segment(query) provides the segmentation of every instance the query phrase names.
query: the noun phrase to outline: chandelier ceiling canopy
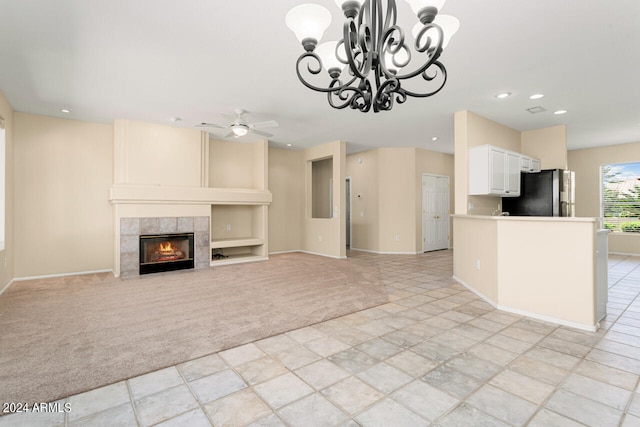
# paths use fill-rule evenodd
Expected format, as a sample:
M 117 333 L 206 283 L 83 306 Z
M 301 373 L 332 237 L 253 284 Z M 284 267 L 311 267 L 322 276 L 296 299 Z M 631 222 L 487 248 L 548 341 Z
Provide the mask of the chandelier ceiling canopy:
M 296 62 L 297 75 L 301 82 L 310 89 L 327 94 L 328 102 L 333 108 L 342 109 L 348 106 L 362 112 L 391 110 L 395 102 L 404 103 L 408 97 L 428 97 L 434 95 L 444 87 L 447 77 L 446 69 L 439 59 L 443 50 L 460 26 L 456 17 L 438 14 L 446 0 L 405 0 L 417 16 L 418 21 L 411 30 L 411 37 L 407 37 L 405 31 L 396 24 L 397 13 L 395 0 L 334 0 L 345 16 L 342 39 L 318 44 L 331 22 L 331 13 L 324 7 L 314 4 L 302 4 L 291 9 L 286 16 L 286 24 L 294 33 L 305 49 Z M 410 79 L 411 85 L 406 84 Z

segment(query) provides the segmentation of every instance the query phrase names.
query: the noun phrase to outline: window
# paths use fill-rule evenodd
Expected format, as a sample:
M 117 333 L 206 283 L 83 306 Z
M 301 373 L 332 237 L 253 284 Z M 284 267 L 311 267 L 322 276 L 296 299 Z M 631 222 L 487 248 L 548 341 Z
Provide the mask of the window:
M 603 165 L 601 168 L 601 181 L 602 185 L 601 192 L 601 201 L 602 215 L 604 218 L 604 227 L 613 231 L 628 232 L 635 232 L 640 233 L 640 162 L 633 163 L 623 163 Z
M 0 250 L 5 250 L 5 215 L 6 185 L 6 155 L 5 132 L 4 118 L 0 117 Z

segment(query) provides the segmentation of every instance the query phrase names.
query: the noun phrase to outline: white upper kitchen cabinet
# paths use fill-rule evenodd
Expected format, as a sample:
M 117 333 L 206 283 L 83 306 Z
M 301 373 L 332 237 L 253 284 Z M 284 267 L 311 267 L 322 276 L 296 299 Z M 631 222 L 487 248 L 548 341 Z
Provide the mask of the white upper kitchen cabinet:
M 469 195 L 491 195 L 499 197 L 516 197 L 520 195 L 520 186 L 521 154 L 490 145 L 484 145 L 469 149 Z
M 541 170 L 541 163 L 539 159 L 531 158 L 531 165 L 530 172 L 534 173 L 542 171 Z
M 540 160 L 535 158 L 530 157 L 525 155 L 521 155 L 520 165 L 521 171 L 527 173 L 531 173 L 540 172 Z
M 520 160 L 521 154 L 508 151 L 506 153 L 506 161 L 507 173 L 505 185 L 506 190 L 504 196 L 519 196 L 520 194 L 521 181 L 520 168 Z

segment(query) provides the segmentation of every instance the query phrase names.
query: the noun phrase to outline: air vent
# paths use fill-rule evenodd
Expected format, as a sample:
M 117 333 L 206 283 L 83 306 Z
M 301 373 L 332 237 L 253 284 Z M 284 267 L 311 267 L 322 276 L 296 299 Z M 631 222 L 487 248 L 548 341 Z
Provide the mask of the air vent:
M 535 107 L 528 108 L 525 110 L 531 113 L 534 114 L 540 113 L 545 111 L 547 110 L 540 106 L 537 106 Z

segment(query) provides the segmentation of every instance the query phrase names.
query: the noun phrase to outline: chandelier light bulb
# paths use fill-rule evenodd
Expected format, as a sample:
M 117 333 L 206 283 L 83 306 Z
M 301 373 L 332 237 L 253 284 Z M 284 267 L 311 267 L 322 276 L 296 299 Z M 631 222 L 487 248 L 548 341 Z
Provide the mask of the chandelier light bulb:
M 325 31 L 331 23 L 331 14 L 327 9 L 321 6 L 313 4 L 303 4 L 293 8 L 287 13 L 285 21 L 287 26 L 294 32 L 298 40 L 302 42 L 306 39 L 312 39 L 318 42 L 322 37 Z
M 453 35 L 456 34 L 459 29 L 460 25 L 460 21 L 453 16 L 449 15 L 442 15 L 438 14 L 435 18 L 433 22 L 441 27 L 443 31 L 443 39 L 442 48 L 445 49 L 449 43 Z M 420 32 L 425 26 L 419 21 L 412 29 L 412 34 L 415 40 L 417 39 Z
M 434 20 L 434 22 L 442 28 L 443 32 L 443 45 L 442 43 L 443 50 L 447 46 L 453 35 L 456 34 L 460 27 L 460 21 L 453 16 L 449 15 L 442 15 L 438 14 Z
M 341 70 L 347 65 L 340 61 L 336 55 L 336 47 L 338 43 L 337 41 L 328 41 L 321 44 L 316 48 L 315 53 L 320 57 L 323 66 L 327 71 L 333 68 L 337 68 L 337 69 Z

